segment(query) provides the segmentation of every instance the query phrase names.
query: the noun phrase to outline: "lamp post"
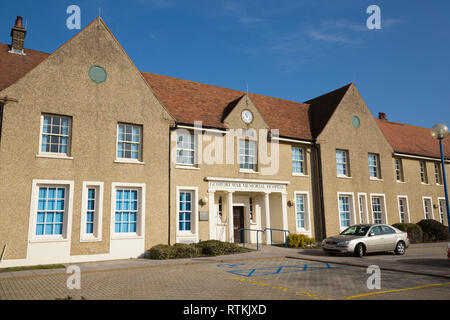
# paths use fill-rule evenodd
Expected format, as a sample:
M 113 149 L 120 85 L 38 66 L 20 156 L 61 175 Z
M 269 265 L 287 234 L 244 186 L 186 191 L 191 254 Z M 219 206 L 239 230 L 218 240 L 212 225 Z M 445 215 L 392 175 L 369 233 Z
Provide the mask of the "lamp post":
M 443 146 L 442 140 L 448 135 L 449 131 L 447 126 L 443 124 L 435 124 L 431 130 L 431 135 L 435 138 L 439 140 L 442 166 L 442 171 L 444 184 L 444 188 L 446 203 L 447 217 L 449 228 L 449 233 L 450 231 L 450 210 L 448 193 L 447 188 L 445 165 Z

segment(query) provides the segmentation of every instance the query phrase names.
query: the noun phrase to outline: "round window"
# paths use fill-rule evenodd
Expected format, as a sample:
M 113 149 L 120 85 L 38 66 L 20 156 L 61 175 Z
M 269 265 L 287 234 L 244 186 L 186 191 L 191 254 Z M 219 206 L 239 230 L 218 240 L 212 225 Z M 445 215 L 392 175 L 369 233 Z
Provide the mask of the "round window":
M 355 116 L 353 116 L 352 120 L 352 124 L 355 128 L 359 128 L 360 124 L 360 121 L 359 117 Z
M 107 75 L 106 70 L 103 68 L 99 66 L 93 66 L 89 69 L 88 73 L 91 80 L 96 83 L 102 83 L 106 81 Z

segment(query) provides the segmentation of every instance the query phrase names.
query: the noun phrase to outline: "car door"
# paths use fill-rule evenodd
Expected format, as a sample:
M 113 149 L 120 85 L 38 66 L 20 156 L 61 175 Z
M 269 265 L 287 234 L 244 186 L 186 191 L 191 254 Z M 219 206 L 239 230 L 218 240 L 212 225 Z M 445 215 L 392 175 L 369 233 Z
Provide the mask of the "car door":
M 398 236 L 395 230 L 391 228 L 388 226 L 381 226 L 383 234 L 383 246 L 384 250 L 389 251 L 391 251 L 395 249 L 396 244 Z
M 369 252 L 383 251 L 384 249 L 384 239 L 383 232 L 381 226 L 373 226 L 370 230 L 367 238 L 365 241 L 367 249 L 366 251 Z

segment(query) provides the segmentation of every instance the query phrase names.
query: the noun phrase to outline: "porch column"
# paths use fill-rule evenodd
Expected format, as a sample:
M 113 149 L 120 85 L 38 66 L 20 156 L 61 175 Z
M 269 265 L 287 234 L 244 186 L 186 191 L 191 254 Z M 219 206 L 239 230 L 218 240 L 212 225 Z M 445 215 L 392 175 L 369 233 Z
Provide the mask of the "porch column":
M 210 240 L 214 240 L 217 239 L 216 230 L 217 217 L 217 213 L 215 209 L 215 205 L 214 200 L 215 193 L 211 191 L 208 191 L 208 195 L 209 213 L 209 236 Z
M 270 228 L 270 214 L 269 197 L 270 193 L 266 192 L 264 196 L 265 202 L 265 226 L 266 228 Z M 265 236 L 266 240 L 266 244 L 270 244 L 271 242 L 271 237 L 270 230 L 267 230 Z
M 229 191 L 228 194 L 228 224 L 229 238 L 229 242 L 233 243 L 234 241 L 234 232 L 233 213 L 233 192 Z
M 288 230 L 288 226 L 287 209 L 287 194 L 286 192 L 282 192 L 281 194 L 282 204 L 282 222 L 283 230 Z

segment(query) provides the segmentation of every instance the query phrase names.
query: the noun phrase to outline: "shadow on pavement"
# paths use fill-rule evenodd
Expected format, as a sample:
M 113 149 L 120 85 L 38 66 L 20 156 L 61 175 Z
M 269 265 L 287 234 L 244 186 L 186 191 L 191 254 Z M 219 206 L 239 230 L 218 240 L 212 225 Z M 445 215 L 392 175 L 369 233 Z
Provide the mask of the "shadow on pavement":
M 443 258 L 436 258 L 432 259 L 428 258 L 420 259 L 405 259 L 395 261 L 404 264 L 410 264 L 428 266 L 433 267 L 448 268 L 450 272 L 450 263 L 445 257 Z

